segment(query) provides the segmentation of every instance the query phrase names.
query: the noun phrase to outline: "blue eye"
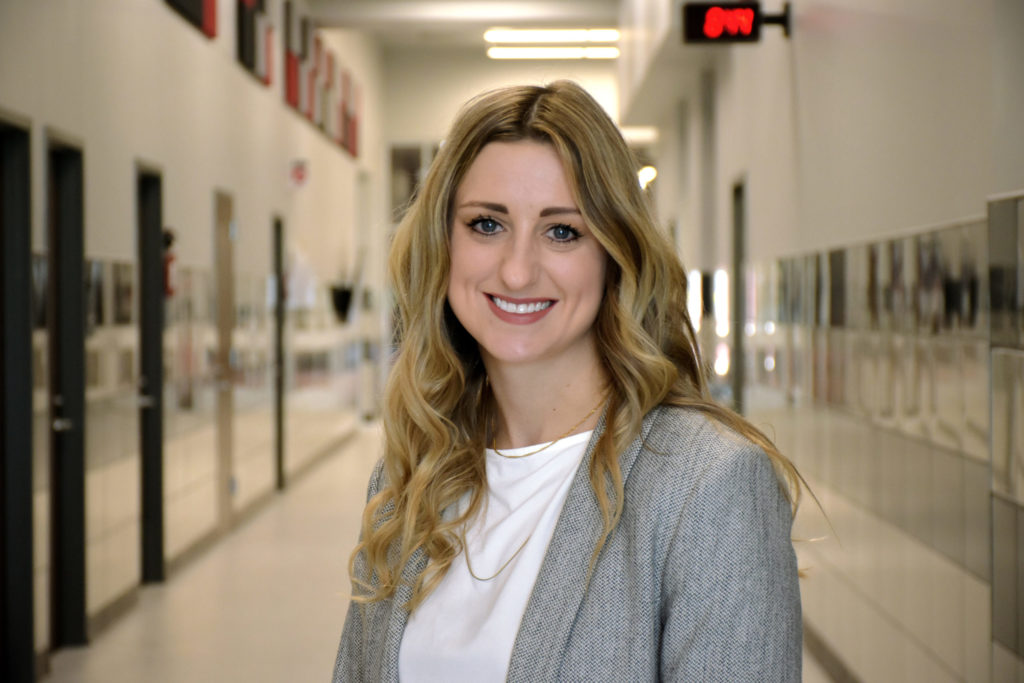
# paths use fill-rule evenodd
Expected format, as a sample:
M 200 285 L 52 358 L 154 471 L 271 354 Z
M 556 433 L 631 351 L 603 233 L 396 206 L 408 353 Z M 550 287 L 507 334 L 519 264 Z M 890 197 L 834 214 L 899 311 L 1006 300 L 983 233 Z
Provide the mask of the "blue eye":
M 547 233 L 552 240 L 556 242 L 570 242 L 574 241 L 580 237 L 581 233 L 573 227 L 563 224 L 559 224 L 550 228 Z
M 482 234 L 488 235 L 496 233 L 501 229 L 501 225 L 492 218 L 482 216 L 469 221 L 468 225 L 476 231 Z

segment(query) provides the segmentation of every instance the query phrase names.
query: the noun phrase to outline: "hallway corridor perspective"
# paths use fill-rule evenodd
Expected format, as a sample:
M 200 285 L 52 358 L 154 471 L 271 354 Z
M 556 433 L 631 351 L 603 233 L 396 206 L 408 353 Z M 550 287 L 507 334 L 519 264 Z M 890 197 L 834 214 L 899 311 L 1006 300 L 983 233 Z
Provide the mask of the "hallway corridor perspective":
M 358 519 L 365 500 L 365 486 L 379 451 L 381 436 L 379 423 L 362 424 L 338 452 L 326 457 L 281 495 L 162 585 L 143 587 L 138 605 L 100 634 L 88 647 L 63 649 L 54 655 L 52 672 L 42 680 L 51 683 L 280 683 L 329 681 L 349 596 L 347 557 L 358 534 Z M 805 651 L 803 680 L 807 683 L 823 683 L 830 680 Z
M 52 673 L 41 680 L 56 683 L 105 683 L 296 682 L 329 680 L 348 601 L 347 557 L 357 537 L 359 515 L 364 504 L 366 483 L 378 454 L 380 431 L 376 424 L 359 426 L 340 450 L 324 459 L 249 519 L 162 584 L 142 587 L 139 603 L 86 647 L 61 649 L 52 659 Z

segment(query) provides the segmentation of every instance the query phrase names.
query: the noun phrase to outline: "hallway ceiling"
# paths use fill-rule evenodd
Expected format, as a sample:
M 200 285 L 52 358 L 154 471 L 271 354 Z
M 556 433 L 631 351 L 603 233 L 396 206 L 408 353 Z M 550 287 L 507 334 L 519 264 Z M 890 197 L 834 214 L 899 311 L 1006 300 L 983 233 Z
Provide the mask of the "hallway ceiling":
M 310 0 L 308 5 L 313 19 L 322 27 L 343 27 L 367 32 L 374 36 L 386 47 L 467 47 L 484 45 L 483 31 L 496 27 L 521 28 L 615 28 L 618 23 L 618 0 L 485 0 L 479 1 L 457 0 Z

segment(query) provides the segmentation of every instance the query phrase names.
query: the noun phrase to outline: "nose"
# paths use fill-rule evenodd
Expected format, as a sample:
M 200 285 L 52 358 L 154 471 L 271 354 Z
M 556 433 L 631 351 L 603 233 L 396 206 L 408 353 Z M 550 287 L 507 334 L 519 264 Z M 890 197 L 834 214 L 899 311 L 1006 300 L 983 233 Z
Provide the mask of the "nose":
M 506 241 L 501 259 L 499 275 L 504 285 L 512 292 L 524 290 L 536 281 L 540 266 L 538 248 L 528 230 L 514 230 L 512 239 Z

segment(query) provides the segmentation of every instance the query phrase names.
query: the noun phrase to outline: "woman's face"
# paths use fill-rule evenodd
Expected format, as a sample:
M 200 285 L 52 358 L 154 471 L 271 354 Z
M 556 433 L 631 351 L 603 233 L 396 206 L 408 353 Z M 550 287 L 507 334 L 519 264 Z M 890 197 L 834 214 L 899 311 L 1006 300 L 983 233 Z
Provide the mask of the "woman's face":
M 596 359 L 592 328 L 602 300 L 607 256 L 585 223 L 573 197 L 562 163 L 551 145 L 532 141 L 493 142 L 482 148 L 456 191 L 450 237 L 449 303 L 460 322 L 477 342 L 486 365 L 548 363 L 550 368 L 578 366 L 580 361 Z

